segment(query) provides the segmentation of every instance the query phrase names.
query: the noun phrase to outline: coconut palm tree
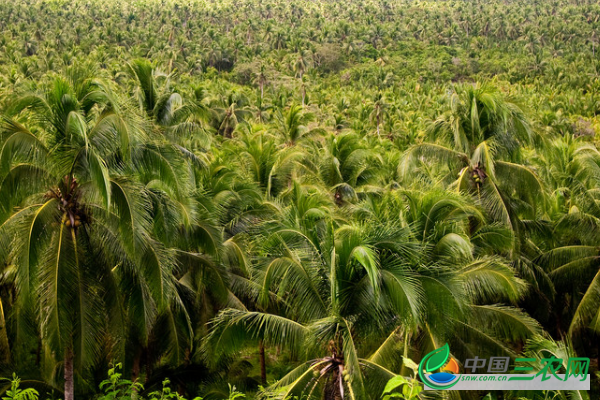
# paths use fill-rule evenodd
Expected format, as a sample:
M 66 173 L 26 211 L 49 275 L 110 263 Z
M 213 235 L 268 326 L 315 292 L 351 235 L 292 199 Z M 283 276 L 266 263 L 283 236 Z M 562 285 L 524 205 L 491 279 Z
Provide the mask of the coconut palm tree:
M 354 133 L 349 132 L 336 135 L 327 136 L 325 142 L 317 147 L 314 154 L 316 158 L 314 162 L 320 178 L 324 184 L 332 190 L 336 203 L 340 205 L 356 200 L 359 192 L 374 190 L 379 182 L 380 168 L 383 162 L 382 158 L 374 150 L 370 148 L 367 142 Z
M 501 298 L 516 300 L 522 291 L 522 284 L 506 264 L 494 258 L 472 258 L 472 248 L 456 234 L 443 237 L 436 246 L 448 264 L 420 258 L 419 254 L 428 247 L 411 239 L 411 229 L 391 221 L 365 220 L 349 223 L 330 219 L 325 211 L 329 206 L 324 197 L 296 186 L 292 202 L 280 210 L 276 220 L 267 220 L 257 231 L 262 248 L 255 262 L 253 280 L 260 288 L 257 298 L 264 312 L 230 308 L 223 311 L 216 317 L 204 346 L 207 356 L 212 359 L 237 351 L 246 343 L 261 340 L 269 346 L 283 346 L 299 358 L 299 365 L 269 389 L 283 398 L 290 396 L 307 396 L 311 398 L 378 398 L 385 384 L 401 367 L 402 354 L 413 356 L 415 343 L 428 343 L 418 352 L 434 348 L 443 340 L 452 341 L 463 354 L 474 353 L 489 345 L 511 354 L 498 338 L 522 339 L 538 331 L 537 323 L 515 309 L 491 304 Z M 460 336 L 472 338 L 461 344 Z M 469 213 L 466 208 L 462 215 L 466 221 Z M 461 267 L 450 266 L 461 259 Z M 456 210 L 457 204 L 451 204 L 450 210 Z
M 38 327 L 48 356 L 61 363 L 64 373 L 64 399 L 74 399 L 75 372 L 95 361 L 99 354 L 107 317 L 111 320 L 110 329 L 121 330 L 129 318 L 137 318 L 138 326 L 145 326 L 155 313 L 168 305 L 175 293 L 170 273 L 174 267 L 167 250 L 150 235 L 146 193 L 132 174 L 135 170 L 167 180 L 151 163 L 159 153 L 157 149 L 138 147 L 137 129 L 122 114 L 119 105 L 106 85 L 92 78 L 85 69 L 75 67 L 68 72 L 68 79 L 56 78 L 45 92 L 15 98 L 3 118 L 2 127 L 2 191 L 8 196 L 2 206 L 2 259 L 15 264 L 19 319 L 31 318 Z M 122 301 L 125 292 L 129 296 L 130 308 L 125 310 Z
M 264 97 L 264 87 L 268 82 L 268 80 L 264 64 L 261 64 L 260 69 L 259 71 L 254 74 L 254 79 L 253 77 L 254 83 L 255 83 L 259 86 L 260 90 L 260 95 L 261 101 Z
M 302 107 L 297 105 L 292 105 L 285 113 L 279 112 L 276 116 L 280 131 L 286 141 L 288 146 L 293 146 L 299 142 L 302 139 L 311 135 L 322 133 L 322 129 L 311 129 L 306 125 L 315 117 L 311 114 L 303 111 Z
M 163 73 L 153 66 L 147 59 L 138 59 L 128 64 L 129 73 L 135 78 L 136 87 L 135 91 L 140 107 L 150 119 L 164 129 L 171 140 L 180 145 L 185 139 L 193 136 L 198 137 L 206 143 L 205 126 L 210 114 L 208 107 L 201 102 L 191 102 L 185 105 L 180 94 L 173 90 L 170 83 L 172 75 Z
M 449 110 L 442 116 L 433 121 L 427 133 L 428 141 L 410 148 L 404 160 L 399 166 L 399 175 L 404 176 L 411 174 L 415 166 L 420 164 L 425 168 L 431 162 L 443 163 L 449 167 L 447 175 L 441 181 L 447 184 L 452 182 L 456 190 L 471 192 L 495 220 L 501 222 L 515 231 L 519 230 L 519 211 L 533 218 L 539 208 L 544 206 L 542 182 L 530 168 L 521 164 L 521 154 L 520 147 L 524 144 L 533 142 L 535 138 L 533 130 L 523 112 L 516 104 L 509 101 L 496 89 L 488 83 L 458 85 L 448 96 Z M 522 206 L 528 204 L 528 209 Z
M 371 118 L 372 122 L 376 125 L 377 136 L 380 137 L 380 126 L 383 122 L 386 111 L 387 105 L 384 96 L 380 91 L 376 96 L 374 100 L 373 106 L 373 110 L 371 114 Z

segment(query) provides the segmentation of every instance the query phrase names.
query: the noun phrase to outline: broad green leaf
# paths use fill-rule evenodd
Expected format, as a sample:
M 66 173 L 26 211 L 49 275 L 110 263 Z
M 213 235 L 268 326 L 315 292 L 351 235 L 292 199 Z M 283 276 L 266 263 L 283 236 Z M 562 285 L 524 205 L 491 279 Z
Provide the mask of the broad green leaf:
M 399 375 L 394 377 L 388 381 L 383 392 L 385 395 L 385 393 L 389 393 L 399 387 L 403 385 L 408 384 L 408 382 L 405 377 Z
M 418 366 L 414 361 L 407 357 L 403 357 L 403 363 L 406 367 L 411 369 L 416 373 L 418 369 Z

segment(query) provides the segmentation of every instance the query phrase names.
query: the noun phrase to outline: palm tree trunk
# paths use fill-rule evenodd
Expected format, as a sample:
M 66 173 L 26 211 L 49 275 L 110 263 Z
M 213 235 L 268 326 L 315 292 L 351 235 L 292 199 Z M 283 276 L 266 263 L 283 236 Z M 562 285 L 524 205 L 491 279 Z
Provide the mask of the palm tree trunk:
M 150 353 L 150 348 L 145 346 L 144 350 L 146 366 L 145 364 L 145 375 L 146 373 L 145 380 L 145 384 L 147 384 L 149 380 L 152 373 L 152 368 L 151 361 L 152 361 Z
M 74 364 L 73 366 L 74 359 L 73 350 L 70 344 L 65 351 L 64 362 L 64 381 L 65 379 L 64 388 L 64 400 L 74 400 Z
M 179 395 L 183 397 L 184 399 L 187 394 L 186 385 L 185 387 L 184 381 L 180 380 L 179 379 L 178 386 L 178 391 Z M 191 352 L 189 347 L 185 349 L 185 357 L 182 365 L 185 370 L 190 364 L 190 360 Z
M 3 304 L 2 306 L 2 301 L 0 298 L 0 361 L 7 364 L 10 362 L 10 348 L 6 331 L 6 325 L 4 315 Z
M 36 366 L 38 366 L 39 367 L 41 363 L 41 358 L 42 344 L 41 339 L 38 339 L 38 342 L 36 352 Z
M 141 348 L 136 351 L 136 352 L 133 359 L 132 372 L 131 379 L 134 383 L 139 378 L 141 366 L 142 349 Z
M 325 400 L 343 400 L 342 394 L 340 390 L 340 380 L 341 378 L 338 371 L 334 370 L 331 377 L 327 380 L 324 386 L 324 392 L 322 398 Z
M 260 362 L 261 382 L 264 386 L 265 385 L 267 380 L 266 371 L 265 349 L 265 348 L 262 340 L 260 340 L 259 343 L 259 354 Z

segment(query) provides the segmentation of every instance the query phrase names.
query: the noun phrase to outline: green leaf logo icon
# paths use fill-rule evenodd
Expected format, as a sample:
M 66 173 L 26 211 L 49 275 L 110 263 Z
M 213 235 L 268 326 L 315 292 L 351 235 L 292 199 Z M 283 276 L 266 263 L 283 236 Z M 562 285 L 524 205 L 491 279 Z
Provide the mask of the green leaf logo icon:
M 445 365 L 450 357 L 450 351 L 449 346 L 446 342 L 444 346 L 429 353 L 420 361 L 418 368 L 418 374 L 422 382 L 429 387 L 438 390 L 447 390 L 454 386 L 459 380 L 458 375 L 452 374 L 445 372 L 438 373 L 437 371 L 443 366 Z M 436 379 L 441 375 L 444 379 L 440 381 Z M 449 376 L 450 380 L 447 379 Z
M 435 371 L 443 366 L 447 361 L 449 357 L 450 353 L 449 347 L 447 343 L 445 345 L 438 349 L 428 354 L 428 358 L 426 362 L 425 368 L 427 372 L 431 372 Z

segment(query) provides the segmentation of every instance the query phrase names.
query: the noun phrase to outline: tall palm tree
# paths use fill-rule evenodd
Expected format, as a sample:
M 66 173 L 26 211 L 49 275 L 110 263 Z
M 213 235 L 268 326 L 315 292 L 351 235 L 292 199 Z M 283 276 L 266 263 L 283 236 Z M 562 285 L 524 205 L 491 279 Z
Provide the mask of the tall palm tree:
M 373 110 L 371 114 L 371 120 L 375 123 L 376 127 L 377 135 L 379 138 L 380 134 L 380 126 L 383 122 L 384 117 L 386 112 L 387 105 L 384 98 L 383 93 L 379 92 L 374 99 Z
M 268 82 L 268 80 L 264 64 L 261 64 L 260 69 L 259 71 L 254 74 L 254 78 L 253 78 L 255 83 L 258 84 L 260 91 L 260 98 L 263 99 L 264 97 L 264 87 Z
M 120 330 L 128 317 L 123 307 L 121 294 L 138 295 L 136 306 L 126 311 L 143 324 L 153 313 L 168 304 L 173 293 L 170 275 L 173 265 L 166 250 L 150 236 L 145 191 L 131 175 L 135 169 L 148 174 L 161 175 L 150 162 L 157 154 L 148 148 L 139 148 L 136 129 L 122 114 L 118 104 L 105 84 L 92 78 L 83 68 L 74 67 L 69 71 L 68 80 L 56 78 L 44 93 L 27 95 L 14 99 L 2 119 L 2 192 L 7 196 L 2 205 L 1 220 L 2 259 L 15 264 L 20 327 L 28 317 L 38 325 L 44 345 L 53 359 L 63 363 L 65 399 L 73 399 L 76 366 L 90 365 L 101 352 L 100 346 L 107 317 L 111 319 L 110 329 Z

